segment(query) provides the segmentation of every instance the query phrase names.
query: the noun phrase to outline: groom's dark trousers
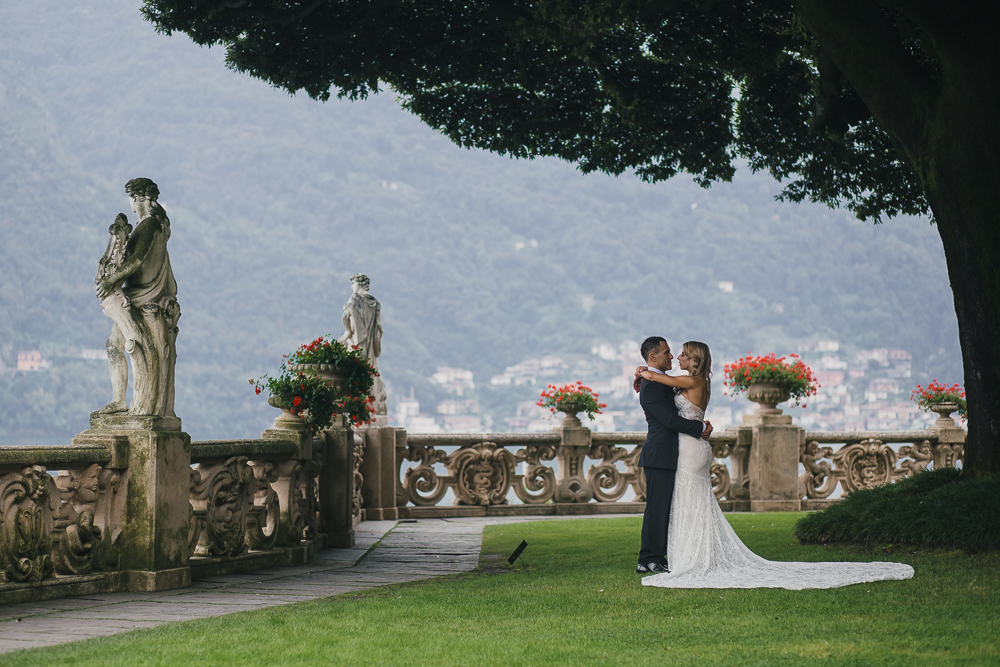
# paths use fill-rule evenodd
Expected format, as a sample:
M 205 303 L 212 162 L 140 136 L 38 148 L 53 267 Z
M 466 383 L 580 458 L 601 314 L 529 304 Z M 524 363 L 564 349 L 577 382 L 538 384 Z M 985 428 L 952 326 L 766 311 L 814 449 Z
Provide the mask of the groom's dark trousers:
M 638 463 L 643 469 L 646 483 L 646 503 L 641 534 L 640 563 L 657 562 L 666 564 L 668 528 L 679 452 L 679 433 L 684 433 L 700 439 L 703 431 L 702 421 L 685 419 L 678 414 L 673 389 L 664 385 L 643 379 L 639 390 L 640 403 L 646 417 L 648 431 Z

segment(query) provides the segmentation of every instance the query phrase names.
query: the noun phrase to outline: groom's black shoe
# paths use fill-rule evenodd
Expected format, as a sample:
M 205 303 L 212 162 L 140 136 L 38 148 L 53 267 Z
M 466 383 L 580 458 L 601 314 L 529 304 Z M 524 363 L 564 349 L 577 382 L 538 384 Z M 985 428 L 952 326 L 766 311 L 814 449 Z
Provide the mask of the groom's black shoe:
M 636 570 L 637 574 L 647 574 L 668 573 L 669 569 L 664 564 L 653 561 L 654 562 L 642 563 L 638 563 Z

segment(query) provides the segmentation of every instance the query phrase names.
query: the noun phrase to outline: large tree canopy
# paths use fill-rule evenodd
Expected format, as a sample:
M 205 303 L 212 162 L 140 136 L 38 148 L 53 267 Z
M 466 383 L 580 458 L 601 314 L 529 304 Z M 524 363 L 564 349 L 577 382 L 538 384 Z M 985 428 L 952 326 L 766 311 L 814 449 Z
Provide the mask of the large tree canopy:
M 1000 2 L 918 0 L 476 0 L 457 2 L 446 0 L 145 0 L 144 15 L 163 32 L 183 31 L 199 44 L 224 44 L 230 66 L 292 92 L 303 90 L 318 100 L 334 94 L 359 99 L 387 85 L 409 109 L 457 143 L 519 157 L 554 156 L 578 163 L 581 169 L 619 174 L 629 169 L 651 182 L 686 171 L 704 185 L 731 178 L 738 157 L 786 182 L 782 198 L 845 205 L 863 219 L 932 212 L 942 238 L 955 297 L 969 398 L 970 434 L 965 468 L 973 475 L 1000 469 L 1000 261 L 1000 228 L 993 198 L 1000 189 L 1000 54 L 995 36 L 1000 24 Z

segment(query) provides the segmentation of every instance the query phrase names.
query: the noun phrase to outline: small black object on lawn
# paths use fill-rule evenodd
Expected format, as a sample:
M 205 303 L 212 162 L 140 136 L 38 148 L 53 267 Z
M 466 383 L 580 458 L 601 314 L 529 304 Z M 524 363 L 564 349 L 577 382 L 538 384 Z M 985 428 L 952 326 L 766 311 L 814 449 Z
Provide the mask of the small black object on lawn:
M 513 565 L 515 561 L 521 554 L 527 546 L 527 542 L 522 540 L 520 544 L 508 559 L 508 564 Z

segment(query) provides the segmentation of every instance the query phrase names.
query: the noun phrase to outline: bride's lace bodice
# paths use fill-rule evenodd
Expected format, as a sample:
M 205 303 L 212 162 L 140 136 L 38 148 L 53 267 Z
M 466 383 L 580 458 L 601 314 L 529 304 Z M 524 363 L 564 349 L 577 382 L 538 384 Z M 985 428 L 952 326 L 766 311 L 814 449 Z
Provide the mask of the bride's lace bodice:
M 724 516 L 715 497 L 711 483 L 712 448 L 705 440 L 679 433 L 679 451 L 676 476 L 668 530 L 668 562 L 671 572 L 645 577 L 642 582 L 646 586 L 685 588 L 783 588 L 791 589 L 830 588 L 887 579 L 907 579 L 913 576 L 913 568 L 906 564 L 882 562 L 865 563 L 849 562 L 825 563 L 771 562 L 755 554 L 743 544 Z M 678 392 L 674 401 L 681 416 L 688 419 L 702 420 L 705 412 Z
M 698 420 L 703 420 L 705 412 L 680 393 L 676 393 L 675 398 L 675 403 L 681 416 L 687 419 Z

